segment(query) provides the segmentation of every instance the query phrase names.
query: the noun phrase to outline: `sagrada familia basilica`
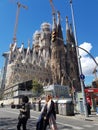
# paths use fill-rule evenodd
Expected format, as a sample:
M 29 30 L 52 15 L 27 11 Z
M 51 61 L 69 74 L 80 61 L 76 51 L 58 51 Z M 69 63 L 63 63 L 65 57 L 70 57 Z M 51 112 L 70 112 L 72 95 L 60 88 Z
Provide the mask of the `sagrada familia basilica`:
M 10 96 L 10 94 L 12 91 L 14 96 L 15 96 L 19 93 L 20 89 L 19 88 L 19 84 L 27 82 L 35 79 L 44 86 L 53 84 L 68 85 L 69 87 L 73 87 L 73 84 L 76 91 L 80 91 L 80 83 L 78 66 L 77 59 L 75 43 L 74 37 L 73 33 L 72 28 L 68 21 L 68 17 L 66 17 L 66 44 L 63 37 L 61 22 L 60 19 L 60 14 L 58 11 L 57 19 L 54 15 L 53 17 L 53 21 L 52 26 L 48 23 L 42 23 L 40 29 L 33 34 L 32 47 L 30 47 L 30 43 L 28 40 L 28 47 L 26 48 L 24 47 L 24 43 L 22 43 L 20 47 L 17 46 L 17 42 L 14 43 L 10 45 L 10 49 L 9 52 L 5 52 L 3 55 L 5 58 L 5 64 L 3 78 L 3 83 L 4 93 L 6 97 Z M 55 31 L 56 33 L 56 39 L 53 43 L 52 41 L 52 32 Z

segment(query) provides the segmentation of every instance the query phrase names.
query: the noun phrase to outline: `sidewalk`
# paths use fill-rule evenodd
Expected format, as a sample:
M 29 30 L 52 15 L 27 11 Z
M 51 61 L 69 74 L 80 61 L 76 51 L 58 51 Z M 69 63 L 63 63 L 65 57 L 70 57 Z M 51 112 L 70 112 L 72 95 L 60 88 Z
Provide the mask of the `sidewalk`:
M 57 114 L 58 118 L 60 116 L 62 116 L 66 118 L 70 118 L 78 120 L 92 121 L 98 122 L 98 115 L 96 115 L 96 112 L 91 112 L 91 116 L 90 114 L 87 118 L 84 114 L 77 113 L 76 112 L 74 116 L 68 116 Z
M 76 113 L 74 117 L 76 118 L 85 120 L 90 121 L 97 121 L 98 123 L 98 115 L 96 115 L 96 112 L 92 112 L 90 113 L 92 114 L 87 117 L 83 114 L 78 113 L 80 114 Z

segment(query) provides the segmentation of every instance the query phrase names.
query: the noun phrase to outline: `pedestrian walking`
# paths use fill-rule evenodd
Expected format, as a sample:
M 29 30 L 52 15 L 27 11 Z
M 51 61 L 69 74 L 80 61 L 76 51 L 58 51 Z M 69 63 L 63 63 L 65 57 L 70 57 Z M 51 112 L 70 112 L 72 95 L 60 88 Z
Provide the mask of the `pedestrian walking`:
M 88 115 L 91 115 L 91 107 L 89 102 L 87 102 L 87 107 Z
M 27 130 L 26 127 L 27 121 L 30 117 L 30 111 L 29 98 L 27 96 L 23 96 L 22 101 L 22 103 L 20 111 L 18 118 L 17 130 L 21 130 L 21 125 L 23 129 L 23 130 Z
M 55 105 L 53 99 L 52 101 L 51 95 L 47 95 L 46 98 L 46 102 L 43 108 L 42 109 L 41 113 L 38 120 L 36 127 L 36 130 L 46 130 L 47 126 L 48 126 L 48 124 L 51 129 L 52 130 L 57 130 L 56 117 Z
M 4 104 L 2 102 L 1 105 L 2 109 L 4 106 Z
M 46 130 L 46 123 L 47 125 L 46 121 L 47 122 L 46 118 L 47 110 L 47 104 L 46 102 L 41 111 L 41 113 L 39 117 L 36 125 L 36 130 Z
M 47 112 L 46 119 L 48 120 L 50 128 L 52 129 L 50 130 L 57 130 L 56 117 L 55 105 L 53 100 L 52 99 L 51 95 L 47 95 L 46 99 L 47 101 Z M 46 121 L 46 123 L 47 123 L 47 122 Z M 46 125 L 47 127 L 47 124 Z

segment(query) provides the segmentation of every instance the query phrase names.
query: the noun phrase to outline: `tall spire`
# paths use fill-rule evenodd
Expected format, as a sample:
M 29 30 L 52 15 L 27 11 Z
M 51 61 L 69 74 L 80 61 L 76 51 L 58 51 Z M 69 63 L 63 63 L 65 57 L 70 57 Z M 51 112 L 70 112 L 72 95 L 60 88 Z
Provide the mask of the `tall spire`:
M 30 41 L 28 39 L 28 47 L 26 51 L 25 62 L 27 62 L 31 63 L 31 54 L 30 45 Z
M 72 41 L 73 42 L 75 42 L 74 35 L 72 28 L 72 24 L 70 24 L 70 33 Z
M 53 15 L 53 19 L 52 30 L 56 30 L 57 28 L 57 24 L 55 15 Z
M 23 53 L 24 55 L 24 43 L 22 43 L 20 49 L 19 50 L 21 54 Z
M 70 24 L 70 34 L 73 35 L 72 26 L 72 24 Z
M 66 31 L 70 30 L 69 29 L 68 17 L 67 15 L 66 17 Z
M 70 29 L 69 26 L 68 17 L 66 15 L 66 39 L 67 43 L 70 43 L 71 41 Z
M 61 21 L 60 16 L 60 12 L 58 10 L 57 14 L 58 18 L 58 23 L 56 24 L 60 25 L 60 19 Z
M 58 20 L 57 25 L 57 27 L 58 31 L 57 29 L 58 35 L 58 37 L 62 39 L 63 41 L 63 35 L 61 26 L 61 22 L 59 21 L 61 21 L 60 16 L 60 12 L 58 10 L 57 15 Z M 61 43 L 60 40 L 59 42 Z
M 30 49 L 30 40 L 28 38 L 28 46 Z

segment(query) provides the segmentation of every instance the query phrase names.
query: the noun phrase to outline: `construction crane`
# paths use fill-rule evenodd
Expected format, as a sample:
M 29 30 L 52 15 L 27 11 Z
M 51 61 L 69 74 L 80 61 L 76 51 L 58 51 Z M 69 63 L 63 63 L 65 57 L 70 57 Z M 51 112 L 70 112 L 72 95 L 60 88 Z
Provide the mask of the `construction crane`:
M 27 9 L 28 7 L 24 5 L 23 5 L 19 2 L 17 2 L 17 7 L 16 18 L 14 31 L 13 41 L 15 44 L 16 40 L 16 35 L 18 23 L 18 19 L 20 10 L 21 7 Z
M 54 1 L 50 0 L 50 4 L 52 8 L 52 15 L 55 16 L 56 15 L 56 11 L 54 5 L 53 6 L 53 2 Z
M 93 73 L 95 76 L 95 81 L 97 78 L 97 66 L 96 66 L 93 71 Z

